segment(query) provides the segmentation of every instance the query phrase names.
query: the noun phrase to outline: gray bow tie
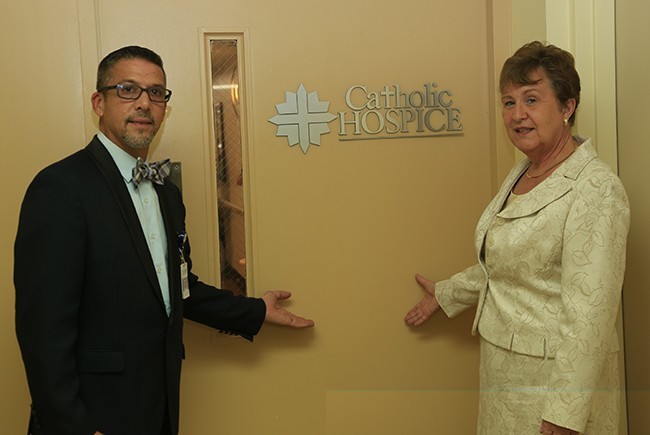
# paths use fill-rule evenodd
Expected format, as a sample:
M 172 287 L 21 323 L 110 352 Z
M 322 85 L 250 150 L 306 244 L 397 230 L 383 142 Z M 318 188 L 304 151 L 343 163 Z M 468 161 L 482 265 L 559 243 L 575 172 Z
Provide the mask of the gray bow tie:
M 162 160 L 157 162 L 149 163 L 144 162 L 141 158 L 138 158 L 135 166 L 132 171 L 132 182 L 136 187 L 144 180 L 148 180 L 161 185 L 164 183 L 164 178 L 170 174 L 171 170 L 171 164 L 169 159 Z

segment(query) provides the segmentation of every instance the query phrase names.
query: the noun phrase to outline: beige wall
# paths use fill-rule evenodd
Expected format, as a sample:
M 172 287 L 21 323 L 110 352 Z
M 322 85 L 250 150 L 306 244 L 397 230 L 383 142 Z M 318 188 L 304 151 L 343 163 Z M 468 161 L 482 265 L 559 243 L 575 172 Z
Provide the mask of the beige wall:
M 619 154 L 620 174 L 630 198 L 631 208 L 631 226 L 628 247 L 628 259 L 624 290 L 624 307 L 629 425 L 630 434 L 646 433 L 650 427 L 650 348 L 648 338 L 650 323 L 648 312 L 650 305 L 650 270 L 648 266 L 650 239 L 650 202 L 648 194 L 648 163 L 650 159 L 650 150 L 647 144 L 647 133 L 648 113 L 647 98 L 650 94 L 650 85 L 647 73 L 650 68 L 650 55 L 647 49 L 647 19 L 650 15 L 650 5 L 644 0 L 617 1 L 616 15 L 617 19 L 617 63 Z
M 85 140 L 81 102 L 85 97 L 81 88 L 82 76 L 80 66 L 79 35 L 75 1 L 48 2 L 28 1 L 4 8 L 0 18 L 0 52 L 3 58 L 0 76 L 0 120 L 2 163 L 0 193 L 3 203 L 0 219 L 0 345 L 3 350 L 0 359 L 0 425 L 3 433 L 11 434 L 24 433 L 29 413 L 29 398 L 15 336 L 14 321 L 14 293 L 12 281 L 13 259 L 13 243 L 16 231 L 19 206 L 28 183 L 40 168 L 78 149 Z

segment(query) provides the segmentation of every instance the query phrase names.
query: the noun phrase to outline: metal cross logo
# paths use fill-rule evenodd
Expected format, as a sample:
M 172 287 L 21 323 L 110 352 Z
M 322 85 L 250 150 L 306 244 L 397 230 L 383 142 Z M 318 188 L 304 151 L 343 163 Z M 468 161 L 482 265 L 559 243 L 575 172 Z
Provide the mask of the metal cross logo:
M 328 112 L 330 102 L 320 102 L 316 92 L 307 93 L 304 87 L 301 83 L 296 94 L 287 90 L 285 103 L 276 104 L 277 115 L 268 120 L 278 126 L 276 136 L 286 136 L 290 147 L 300 144 L 302 151 L 306 154 L 311 144 L 320 146 L 320 135 L 331 132 L 327 124 L 337 117 Z

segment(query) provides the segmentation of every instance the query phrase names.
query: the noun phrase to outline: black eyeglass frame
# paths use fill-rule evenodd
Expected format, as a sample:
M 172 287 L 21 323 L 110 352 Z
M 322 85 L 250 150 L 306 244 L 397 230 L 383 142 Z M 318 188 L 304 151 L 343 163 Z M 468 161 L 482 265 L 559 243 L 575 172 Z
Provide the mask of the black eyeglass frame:
M 103 92 L 109 90 L 115 89 L 117 96 L 123 99 L 130 100 L 138 100 L 144 91 L 146 92 L 149 99 L 153 102 L 160 103 L 167 102 L 171 99 L 172 92 L 171 90 L 163 88 L 160 86 L 155 86 L 147 88 L 142 87 L 131 83 L 121 83 L 114 85 L 108 86 L 104 86 L 97 89 L 98 92 Z M 140 91 L 136 97 L 126 97 L 120 94 L 120 90 L 124 90 L 125 87 L 129 87 L 138 88 Z M 162 100 L 159 101 L 152 98 L 150 91 L 159 88 L 164 89 L 165 93 Z

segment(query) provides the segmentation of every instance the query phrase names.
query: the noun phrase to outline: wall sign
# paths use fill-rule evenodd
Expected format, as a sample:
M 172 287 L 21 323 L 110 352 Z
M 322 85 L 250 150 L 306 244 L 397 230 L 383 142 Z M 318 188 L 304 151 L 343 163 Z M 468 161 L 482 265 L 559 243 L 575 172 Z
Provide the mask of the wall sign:
M 343 99 L 347 108 L 336 115 L 328 112 L 330 103 L 319 99 L 317 92 L 308 93 L 301 83 L 296 93 L 287 91 L 284 103 L 276 104 L 278 114 L 268 120 L 278 126 L 276 136 L 286 136 L 290 147 L 299 144 L 305 155 L 311 145 L 320 145 L 320 136 L 330 132 L 329 123 L 338 117 L 338 131 L 339 141 L 391 139 L 402 139 L 458 135 L 462 134 L 463 127 L 460 108 L 454 106 L 453 93 L 447 89 L 439 89 L 436 82 L 426 83 L 419 89 L 411 91 L 402 90 L 399 84 L 387 85 L 377 90 L 368 89 L 365 85 L 353 85 L 346 90 Z
M 328 113 L 329 103 L 319 101 L 317 93 L 313 92 L 308 94 L 301 83 L 296 93 L 287 91 L 285 103 L 275 105 L 279 114 L 268 120 L 278 126 L 276 136 L 286 136 L 290 147 L 300 144 L 302 151 L 306 154 L 311 144 L 320 145 L 320 135 L 331 132 L 327 124 L 337 116 Z

